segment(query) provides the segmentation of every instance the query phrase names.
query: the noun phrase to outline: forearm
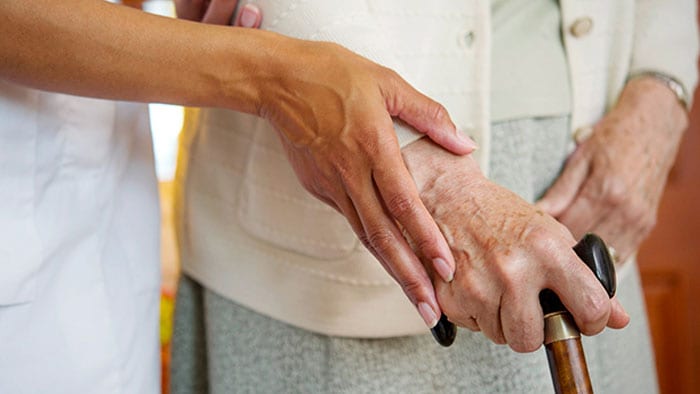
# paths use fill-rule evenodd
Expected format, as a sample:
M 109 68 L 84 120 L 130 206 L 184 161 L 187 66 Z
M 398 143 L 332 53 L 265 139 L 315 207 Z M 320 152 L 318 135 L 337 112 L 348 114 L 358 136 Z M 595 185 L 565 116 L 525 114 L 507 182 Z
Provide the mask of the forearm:
M 273 76 L 274 52 L 284 37 L 263 31 L 208 25 L 160 17 L 101 1 L 87 0 L 54 1 L 50 0 L 0 1 L 0 77 L 38 89 L 94 97 L 135 101 L 177 103 L 186 105 L 225 107 L 255 114 L 260 105 L 260 85 Z

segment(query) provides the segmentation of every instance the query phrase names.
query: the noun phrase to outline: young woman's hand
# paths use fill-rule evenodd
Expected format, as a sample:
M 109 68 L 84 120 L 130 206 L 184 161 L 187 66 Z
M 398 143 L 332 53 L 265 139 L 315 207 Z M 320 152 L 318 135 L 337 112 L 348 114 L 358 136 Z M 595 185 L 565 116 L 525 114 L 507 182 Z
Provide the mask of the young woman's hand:
M 430 328 L 434 327 L 441 313 L 431 282 L 422 264 L 399 231 L 399 225 L 417 242 L 418 247 L 445 281 L 453 280 L 454 260 L 440 231 L 421 202 L 414 184 L 403 162 L 391 118 L 400 119 L 456 154 L 467 154 L 474 148 L 473 142 L 460 135 L 443 107 L 415 90 L 395 73 L 335 44 L 280 38 L 274 57 L 279 60 L 274 69 L 256 90 L 261 92 L 257 113 L 275 125 L 296 174 L 306 190 L 344 215 L 359 238 L 401 286 Z M 177 0 L 177 13 L 181 18 L 210 23 L 229 24 L 236 7 L 236 1 L 215 0 L 209 1 Z M 252 4 L 245 4 L 236 18 L 235 26 L 258 27 L 262 18 L 261 11 Z
M 441 313 L 429 278 L 421 262 L 405 240 L 399 228 L 405 229 L 419 249 L 446 283 L 453 279 L 454 261 L 447 242 L 420 199 L 414 183 L 403 161 L 392 118 L 401 119 L 457 155 L 470 153 L 476 145 L 458 132 L 442 106 L 414 89 L 394 72 L 365 59 L 338 45 L 327 43 L 299 41 L 292 44 L 279 46 L 279 56 L 289 59 L 271 79 L 263 96 L 259 114 L 275 126 L 298 178 L 308 191 L 337 210 L 345 216 L 359 238 L 401 286 L 430 328 L 434 327 Z

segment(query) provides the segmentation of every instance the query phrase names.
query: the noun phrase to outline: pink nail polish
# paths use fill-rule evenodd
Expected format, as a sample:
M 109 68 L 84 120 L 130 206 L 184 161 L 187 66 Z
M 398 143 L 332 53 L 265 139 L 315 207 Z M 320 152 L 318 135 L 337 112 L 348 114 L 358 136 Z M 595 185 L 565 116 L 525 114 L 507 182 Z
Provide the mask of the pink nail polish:
M 257 20 L 258 14 L 256 9 L 251 5 L 247 4 L 241 9 L 240 22 L 241 27 L 251 28 L 255 27 Z
M 429 305 L 424 302 L 418 304 L 418 308 L 419 313 L 428 327 L 428 328 L 432 328 L 436 326 L 438 322 L 438 318 L 437 315 Z
M 444 259 L 438 257 L 438 258 L 433 259 L 433 264 L 435 269 L 440 276 L 445 282 L 450 283 L 454 278 L 454 273 L 448 264 Z

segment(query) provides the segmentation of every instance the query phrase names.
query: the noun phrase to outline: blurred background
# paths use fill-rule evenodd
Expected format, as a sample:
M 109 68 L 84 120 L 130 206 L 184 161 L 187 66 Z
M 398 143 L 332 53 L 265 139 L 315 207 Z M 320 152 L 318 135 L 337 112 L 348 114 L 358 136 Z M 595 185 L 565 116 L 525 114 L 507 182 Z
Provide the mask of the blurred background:
M 699 393 L 700 383 L 700 266 L 700 105 L 695 105 L 690 117 L 690 126 L 684 138 L 676 163 L 671 172 L 660 209 L 656 228 L 642 247 L 638 256 L 654 345 L 661 393 Z M 159 104 L 151 104 L 150 109 L 157 173 L 159 178 L 162 207 L 162 270 L 163 274 L 161 316 L 162 325 L 161 336 L 163 347 L 163 391 L 168 392 L 168 346 L 171 333 L 171 322 L 178 272 L 178 266 L 172 216 L 172 186 L 176 163 L 178 138 L 182 125 L 184 111 L 181 107 Z M 170 0 L 154 0 L 144 1 L 122 0 L 124 4 L 165 16 L 174 16 L 174 6 Z M 700 94 L 695 94 L 695 103 L 700 102 Z

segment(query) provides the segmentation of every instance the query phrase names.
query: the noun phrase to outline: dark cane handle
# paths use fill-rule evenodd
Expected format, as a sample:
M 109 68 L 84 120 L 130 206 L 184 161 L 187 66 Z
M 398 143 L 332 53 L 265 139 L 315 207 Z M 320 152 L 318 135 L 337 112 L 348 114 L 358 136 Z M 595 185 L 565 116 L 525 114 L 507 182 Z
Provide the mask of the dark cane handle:
M 610 298 L 614 297 L 616 290 L 616 277 L 614 261 L 608 248 L 600 237 L 592 233 L 587 233 L 573 249 L 582 261 L 592 270 L 596 277 L 606 290 Z
M 543 290 L 539 295 L 545 318 L 545 346 L 554 388 L 556 393 L 592 393 L 592 387 L 580 338 L 580 333 L 571 315 L 564 307 L 556 294 L 550 290 Z M 612 299 L 616 289 L 616 280 L 614 262 L 607 247 L 599 236 L 589 233 L 573 248 L 582 261 L 590 268 Z

